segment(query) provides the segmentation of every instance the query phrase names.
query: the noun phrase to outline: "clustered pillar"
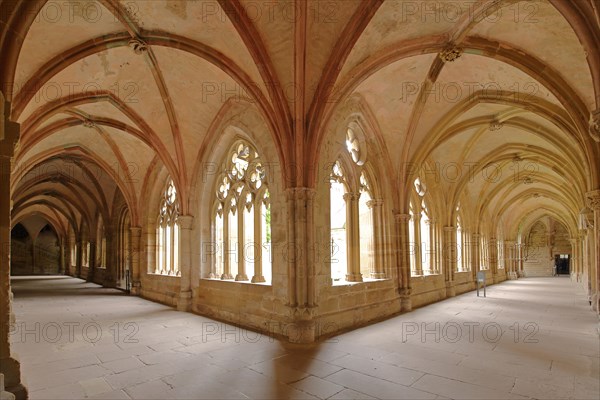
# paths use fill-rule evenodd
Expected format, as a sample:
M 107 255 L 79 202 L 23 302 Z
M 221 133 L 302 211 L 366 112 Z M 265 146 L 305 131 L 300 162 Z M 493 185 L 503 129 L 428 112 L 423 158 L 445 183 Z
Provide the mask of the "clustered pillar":
M 451 297 L 455 296 L 454 279 L 454 271 L 456 271 L 457 259 L 457 249 L 456 234 L 457 228 L 453 226 L 444 226 L 443 247 L 444 251 L 443 262 L 443 267 L 445 278 L 446 292 L 446 296 Z
M 411 223 L 411 216 L 408 214 L 395 214 L 396 230 L 398 234 L 396 244 L 399 250 L 398 256 L 399 284 L 399 293 L 401 301 L 401 311 L 407 312 L 412 310 L 410 278 L 410 263 L 411 251 L 415 251 L 416 247 L 410 243 L 409 227 L 409 223 Z
M 190 311 L 192 302 L 191 279 L 192 272 L 191 247 L 191 235 L 193 223 L 193 217 L 189 215 L 179 215 L 178 220 L 180 231 L 180 256 L 179 265 L 181 277 L 180 286 L 180 293 L 177 305 L 177 309 L 180 311 Z
M 142 229 L 139 227 L 130 227 L 130 249 L 131 253 L 130 257 L 131 261 L 130 268 L 131 266 L 131 281 L 132 279 L 131 293 L 134 295 L 141 295 L 140 267 L 141 251 L 141 237 Z
M 499 283 L 498 270 L 498 250 L 497 243 L 498 243 L 496 238 L 491 238 L 488 243 L 489 268 L 493 278 L 493 283 Z
M 384 264 L 384 245 L 383 241 L 384 237 L 383 216 L 383 200 L 379 199 L 367 201 L 367 205 L 370 209 L 372 213 L 373 235 L 373 246 L 374 264 L 371 270 L 371 277 L 375 279 L 384 279 L 386 276 L 383 268 Z
M 481 235 L 478 233 L 473 233 L 471 241 L 471 268 L 473 281 L 477 283 L 477 274 L 480 269 L 480 253 L 481 249 L 480 248 L 481 244 L 480 241 Z
M 19 137 L 19 125 L 8 120 L 10 109 L 9 103 L 5 101 L 0 92 L 0 373 L 4 375 L 6 390 L 15 394 L 17 399 L 27 398 L 27 392 L 21 382 L 19 362 L 11 356 L 9 337 L 10 328 L 12 321 L 10 276 L 10 255 L 11 207 L 10 184 L 14 151 Z
M 360 195 L 359 193 L 348 193 L 350 192 L 344 194 L 344 199 L 346 203 L 346 223 L 351 229 L 346 229 L 347 237 L 347 249 L 348 271 L 345 279 L 349 282 L 362 282 L 362 275 L 360 269 L 360 247 L 356 244 L 360 243 L 359 220 L 359 210 L 358 203 Z
M 600 190 L 597 190 L 586 193 L 586 198 L 588 206 L 592 209 L 594 214 L 593 231 L 591 236 L 593 241 L 589 251 L 592 255 L 589 264 L 589 274 L 591 301 L 592 308 L 600 313 Z

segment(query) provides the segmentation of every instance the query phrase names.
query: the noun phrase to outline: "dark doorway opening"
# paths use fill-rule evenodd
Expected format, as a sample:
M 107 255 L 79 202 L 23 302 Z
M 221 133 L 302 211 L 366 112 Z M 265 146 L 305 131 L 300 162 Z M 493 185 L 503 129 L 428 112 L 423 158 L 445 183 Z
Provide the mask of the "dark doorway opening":
M 559 254 L 555 255 L 555 267 L 556 275 L 569 275 L 570 273 L 570 255 L 568 254 Z
M 52 227 L 48 224 L 36 229 L 37 233 L 31 234 L 23 224 L 19 223 L 11 230 L 11 276 L 24 275 L 54 275 L 60 273 L 60 250 L 58 236 Z

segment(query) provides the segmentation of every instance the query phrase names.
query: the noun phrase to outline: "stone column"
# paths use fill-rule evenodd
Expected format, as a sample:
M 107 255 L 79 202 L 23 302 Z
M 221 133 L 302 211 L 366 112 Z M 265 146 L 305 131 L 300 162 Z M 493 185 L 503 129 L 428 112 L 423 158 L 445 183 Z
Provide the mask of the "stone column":
M 286 335 L 290 341 L 298 343 L 313 343 L 317 334 L 317 326 L 314 320 L 314 311 L 317 304 L 316 294 L 314 240 L 314 220 L 313 214 L 315 189 L 305 187 L 287 188 L 285 192 L 288 209 L 288 239 L 291 245 L 287 246 L 288 264 L 288 306 L 290 310 L 291 323 L 288 328 Z
M 344 193 L 344 199 L 346 203 L 346 237 L 348 269 L 346 276 L 346 280 L 349 282 L 362 282 L 362 275 L 360 271 L 360 252 L 359 213 L 358 203 L 360 195 L 360 193 Z
M 592 294 L 591 298 L 592 304 L 592 309 L 600 313 L 600 190 L 597 190 L 586 193 L 587 206 L 592 209 L 594 213 L 593 236 L 593 250 L 592 248 L 593 257 L 590 261 L 590 274 Z
M 499 281 L 498 274 L 498 257 L 497 238 L 493 237 L 489 239 L 488 248 L 488 256 L 489 260 L 488 263 L 491 274 L 493 279 L 493 283 L 497 283 Z
M 180 283 L 180 292 L 177 307 L 178 311 L 191 311 L 192 300 L 191 279 L 192 260 L 191 249 L 191 243 L 193 220 L 193 216 L 187 215 L 179 215 L 178 220 L 180 231 L 179 237 L 180 255 L 179 265 L 181 278 Z
M 576 245 L 577 253 L 577 259 L 578 257 L 577 266 L 577 282 L 582 282 L 584 270 L 584 266 L 583 243 L 583 234 L 580 230 L 577 236 L 577 242 L 576 240 L 577 246 Z
M 480 254 L 481 242 L 480 244 L 481 235 L 478 233 L 473 233 L 471 236 L 471 262 L 472 280 L 476 283 L 477 274 L 480 269 Z
M 60 268 L 58 272 L 60 273 L 58 274 L 64 274 L 66 269 L 66 256 L 65 239 L 63 238 L 60 242 L 60 248 L 59 246 L 60 253 L 59 264 Z
M 12 312 L 11 307 L 10 266 L 11 216 L 11 209 L 12 205 L 10 187 L 14 151 L 19 139 L 19 125 L 8 120 L 10 112 L 10 104 L 4 101 L 3 93 L 0 93 L 0 373 L 4 375 L 6 387 L 6 391 L 13 393 L 17 399 L 27 399 L 27 392 L 21 382 L 19 362 L 11 356 L 9 336 Z
M 221 276 L 221 280 L 225 280 L 234 279 L 231 273 L 230 256 L 230 250 L 229 227 L 229 220 L 230 210 L 227 208 L 231 207 L 229 206 L 223 210 L 223 239 L 224 237 L 223 246 L 223 272 Z
M 409 225 L 411 217 L 409 214 L 394 214 L 396 229 L 398 241 L 395 244 L 399 250 L 397 259 L 398 267 L 398 287 L 401 304 L 401 312 L 408 312 L 412 310 L 411 295 L 411 287 L 410 278 L 411 270 L 410 266 L 411 248 L 409 229 Z
M 82 265 L 83 261 L 83 247 L 82 249 L 83 244 L 81 238 L 81 232 L 80 234 L 76 239 L 76 261 L 75 272 L 74 276 L 78 278 L 81 278 Z
M 96 268 L 97 244 L 96 240 L 91 239 L 90 242 L 88 258 L 88 272 L 87 279 L 85 279 L 89 282 L 93 282 Z
M 445 278 L 446 292 L 446 296 L 451 297 L 455 296 L 454 279 L 454 273 L 456 270 L 457 260 L 457 244 L 456 240 L 457 228 L 453 226 L 444 226 L 443 245 L 443 270 Z
M 517 276 L 520 277 L 525 277 L 524 268 L 524 245 L 521 243 L 517 243 L 516 246 L 516 266 Z
M 503 242 L 505 247 L 504 253 L 505 255 L 505 266 L 507 277 L 507 279 L 513 280 L 517 278 L 516 270 L 515 265 L 516 265 L 515 260 L 515 242 L 507 240 Z
M 373 257 L 374 265 L 371 271 L 371 277 L 375 279 L 385 279 L 384 262 L 384 245 L 383 241 L 384 237 L 383 216 L 383 200 L 379 199 L 371 200 L 366 205 L 371 209 L 372 213 L 373 241 Z
M 248 281 L 248 277 L 246 271 L 246 263 L 244 251 L 245 243 L 245 225 L 244 221 L 245 207 L 245 201 L 240 201 L 237 206 L 238 207 L 237 214 L 238 221 L 237 228 L 237 235 L 238 241 L 237 245 L 238 249 L 237 253 L 238 257 L 238 271 L 235 277 L 235 281 Z
M 421 226 L 420 221 L 422 216 L 420 212 L 414 215 L 413 225 L 415 243 L 413 243 L 415 255 L 415 270 L 417 276 L 423 275 L 422 260 L 424 250 L 422 246 L 421 230 Z
M 462 237 L 461 236 L 462 247 L 459 251 L 458 256 L 462 258 L 462 271 L 469 271 L 471 263 L 470 262 L 471 251 L 469 241 L 464 239 L 469 237 L 468 233 L 463 230 L 461 233 Z
M 141 293 L 140 260 L 141 260 L 141 235 L 142 231 L 141 227 L 130 227 L 130 254 L 125 256 L 130 257 L 131 286 L 131 294 L 136 295 L 140 295 Z
M 109 233 L 107 232 L 105 236 L 106 238 L 107 264 L 105 270 L 105 275 L 103 285 L 104 287 L 113 288 L 117 287 L 117 260 L 116 256 L 117 250 L 117 245 L 112 231 Z
M 439 240 L 438 236 L 437 221 L 436 219 L 431 219 L 427 222 L 429 223 L 430 241 L 430 246 L 428 258 L 429 262 L 429 274 L 434 274 L 439 273 L 439 266 L 438 259 L 439 255 L 438 246 Z
M 571 247 L 570 270 L 570 276 L 571 280 L 577 282 L 578 280 L 577 276 L 579 267 L 578 265 L 579 259 L 577 250 L 578 246 L 578 242 L 577 238 L 572 238 L 569 240 Z
M 253 245 L 254 249 L 254 271 L 253 276 L 251 280 L 252 283 L 262 283 L 266 281 L 263 275 L 262 265 L 263 261 L 262 248 L 262 220 L 261 215 L 260 208 L 262 204 L 262 199 L 258 199 L 255 203 L 253 208 L 254 224 L 254 241 Z

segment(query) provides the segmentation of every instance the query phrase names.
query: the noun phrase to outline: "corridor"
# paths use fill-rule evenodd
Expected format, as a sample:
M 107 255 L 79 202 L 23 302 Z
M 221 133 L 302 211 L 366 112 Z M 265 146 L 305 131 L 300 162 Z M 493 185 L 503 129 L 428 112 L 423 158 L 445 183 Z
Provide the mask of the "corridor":
M 442 398 L 465 399 L 597 399 L 599 395 L 599 352 L 598 319 L 581 290 L 566 277 L 520 279 L 488 287 L 486 299 L 471 292 L 333 338 L 314 346 L 291 345 L 272 338 L 168 307 L 77 279 L 63 276 L 13 277 L 15 323 L 10 335 L 14 351 L 20 359 L 24 382 L 32 399 L 70 398 L 141 399 L 205 398 L 210 399 L 282 399 L 286 398 L 319 399 L 431 399 Z

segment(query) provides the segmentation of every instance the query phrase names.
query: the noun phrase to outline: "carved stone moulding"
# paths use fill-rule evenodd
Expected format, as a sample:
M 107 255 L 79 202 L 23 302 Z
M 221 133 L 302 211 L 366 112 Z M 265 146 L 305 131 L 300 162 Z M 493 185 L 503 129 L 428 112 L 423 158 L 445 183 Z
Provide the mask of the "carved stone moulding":
M 600 109 L 596 109 L 598 110 L 593 111 L 590 116 L 589 127 L 589 132 L 592 137 L 596 142 L 600 142 Z

